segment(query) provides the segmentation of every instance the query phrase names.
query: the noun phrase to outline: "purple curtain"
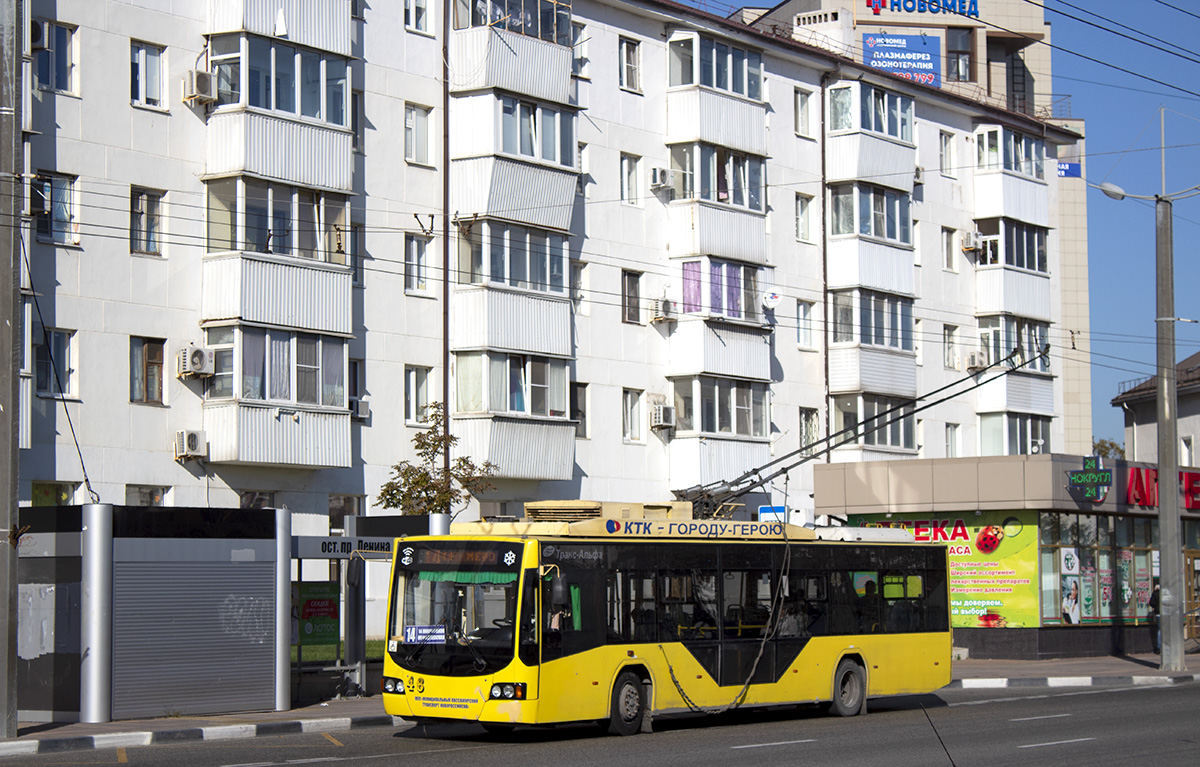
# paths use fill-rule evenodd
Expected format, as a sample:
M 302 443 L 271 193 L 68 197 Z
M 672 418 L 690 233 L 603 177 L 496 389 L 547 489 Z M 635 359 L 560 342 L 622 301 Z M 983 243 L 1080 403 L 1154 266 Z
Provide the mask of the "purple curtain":
M 697 262 L 684 262 L 683 267 L 683 313 L 693 313 L 701 311 L 701 263 Z
M 742 316 L 741 305 L 741 267 L 734 264 L 727 264 L 727 299 L 726 316 L 737 318 Z
M 710 311 L 717 313 L 722 313 L 723 305 L 723 271 L 724 265 L 718 262 L 710 262 Z

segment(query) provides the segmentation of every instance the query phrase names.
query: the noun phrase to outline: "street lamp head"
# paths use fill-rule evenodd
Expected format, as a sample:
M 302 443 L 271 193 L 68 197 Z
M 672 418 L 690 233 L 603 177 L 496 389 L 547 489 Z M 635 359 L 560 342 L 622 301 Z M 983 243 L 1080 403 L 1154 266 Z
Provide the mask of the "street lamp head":
M 1104 182 L 1099 185 L 1100 190 L 1107 196 L 1115 200 L 1123 200 L 1126 196 L 1125 191 L 1120 187 L 1110 182 Z

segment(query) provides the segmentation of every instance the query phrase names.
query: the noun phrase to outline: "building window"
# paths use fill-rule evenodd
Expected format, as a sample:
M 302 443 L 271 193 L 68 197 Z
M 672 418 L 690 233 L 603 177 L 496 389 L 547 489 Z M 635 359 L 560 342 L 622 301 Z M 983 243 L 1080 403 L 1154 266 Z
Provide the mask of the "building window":
M 132 485 L 126 485 L 125 505 L 130 506 L 153 507 L 162 507 L 166 505 L 166 499 L 169 488 L 160 486 Z
M 622 270 L 622 321 L 628 323 L 640 323 L 640 273 Z
M 959 425 L 954 423 L 945 423 L 945 457 L 950 458 L 955 458 L 959 457 Z
M 428 383 L 430 368 L 413 366 L 405 366 L 405 420 L 409 423 L 424 423 L 427 418 L 427 411 L 429 402 L 428 393 Z
M 33 481 L 31 485 L 31 505 L 37 507 L 70 505 L 74 499 L 77 488 L 76 483 L 46 482 Z
M 1006 415 L 1007 435 L 1007 455 L 1021 455 L 1042 454 L 1051 452 L 1050 437 L 1051 417 L 1010 413 Z
M 1195 457 L 1193 447 L 1193 437 L 1189 436 L 1183 436 L 1181 440 L 1179 458 L 1179 465 L 1185 467 L 1195 467 Z
M 829 94 L 830 116 L 830 131 L 853 130 L 852 90 L 849 86 L 830 89 Z
M 162 218 L 160 210 L 164 192 L 137 188 L 132 188 L 131 193 L 130 216 L 130 248 L 132 252 L 157 255 L 161 254 L 160 230 Z
M 589 177 L 588 171 L 587 152 L 587 144 L 580 141 L 577 145 L 577 168 L 579 172 L 576 184 L 576 195 L 587 198 L 588 194 L 587 186 Z
M 588 272 L 586 263 L 573 260 L 570 264 L 570 298 L 574 312 L 579 315 L 586 316 L 590 314 L 590 307 L 587 298 L 587 278 Z
M 807 137 L 812 136 L 811 127 L 811 103 L 812 95 L 809 91 L 796 88 L 795 91 L 795 100 L 794 104 L 795 114 L 795 133 L 800 136 Z
M 993 127 L 976 132 L 977 154 L 977 167 L 981 169 L 994 170 L 1002 168 L 1008 171 L 1039 179 L 1044 179 L 1045 151 L 1044 140 L 1005 128 Z
M 955 177 L 955 169 L 953 135 L 945 131 L 939 131 L 939 166 L 941 174 L 948 177 Z
M 130 337 L 130 401 L 137 403 L 150 403 L 161 404 L 163 400 L 163 377 L 165 341 L 161 339 Z
M 275 493 L 272 491 L 241 491 L 239 494 L 239 507 L 242 509 L 271 509 L 276 508 L 275 503 Z
M 628 442 L 637 442 L 642 440 L 641 407 L 641 390 L 623 389 L 622 393 L 623 439 Z
M 310 404 L 340 408 L 346 408 L 346 345 L 344 339 L 282 330 L 251 327 L 227 327 L 207 329 L 207 345 L 215 351 L 214 374 L 208 378 L 206 395 L 209 399 L 233 397 L 249 400 Z M 234 381 L 241 381 L 235 392 Z
M 405 160 L 420 164 L 429 164 L 429 158 L 428 123 L 431 109 L 409 104 L 405 104 Z
M 1045 228 L 1005 219 L 1003 248 L 1005 256 L 1005 265 L 1042 273 L 1048 273 L 1046 246 L 1047 232 Z
M 639 42 L 628 38 L 620 37 L 618 46 L 619 58 L 619 86 L 624 89 L 637 92 L 641 91 L 640 78 L 640 49 Z
M 207 182 L 208 232 L 208 251 L 216 252 L 240 249 L 325 260 L 332 263 L 346 264 L 348 243 L 346 195 L 319 191 L 252 179 L 227 178 Z
M 804 242 L 811 242 L 810 212 L 812 197 L 804 194 L 796 194 L 796 208 L 795 235 L 797 240 Z
M 75 28 L 57 23 L 46 23 L 45 28 L 45 38 L 42 42 L 45 47 L 37 51 L 35 64 L 37 87 L 42 90 L 65 92 L 73 92 L 74 88 L 75 53 L 74 46 Z
M 946 271 L 954 272 L 958 272 L 958 259 L 956 245 L 956 231 L 952 229 L 943 227 L 941 230 L 942 239 L 943 261 L 943 266 Z
M 701 272 L 702 262 L 687 262 L 683 263 L 684 277 L 684 311 L 690 313 L 706 312 L 711 315 L 755 321 L 758 317 L 758 267 L 708 258 L 706 274 Z M 701 281 L 707 277 L 707 291 Z
M 588 66 L 586 26 L 579 22 L 571 22 L 572 70 L 572 75 L 583 79 L 588 77 Z
M 672 183 L 672 200 L 698 198 L 712 201 L 757 211 L 764 210 L 764 160 L 760 157 L 706 144 L 692 145 L 676 145 L 671 148 L 671 163 L 674 176 Z M 699 188 L 695 183 L 696 157 L 699 157 Z
M 571 5 L 569 0 L 543 0 L 540 5 L 533 3 L 526 5 L 523 14 L 520 3 L 513 0 L 477 0 L 473 2 L 459 0 L 453 4 L 453 26 L 456 30 L 471 27 L 491 27 L 507 30 L 564 46 L 571 46 Z
M 808 301 L 797 300 L 797 343 L 799 347 L 808 349 L 814 348 L 813 319 L 812 315 L 814 304 Z
M 973 80 L 971 70 L 973 41 L 972 36 L 972 30 L 968 28 L 947 28 L 947 68 L 946 79 L 952 81 L 969 81 Z
M 352 140 L 352 149 L 357 152 L 364 152 L 365 140 L 364 92 L 355 89 L 351 94 L 351 118 Z
M 366 395 L 365 384 L 365 360 L 352 358 L 348 360 L 347 373 L 347 395 L 352 412 L 356 403 Z
M 863 444 L 867 445 L 895 447 L 910 450 L 916 449 L 914 430 L 915 423 L 912 400 L 864 394 L 862 398 L 863 410 Z
M 915 361 L 917 365 L 923 365 L 922 321 L 918 319 L 913 319 L 913 350 L 915 354 Z
M 943 333 L 944 367 L 948 369 L 959 369 L 959 356 L 957 346 L 957 326 L 948 324 L 943 324 Z
M 422 32 L 426 32 L 428 23 L 427 18 L 426 0 L 405 0 L 404 13 L 404 21 L 406 29 Z
M 621 152 L 620 159 L 620 188 L 621 200 L 627 204 L 636 205 L 639 201 L 639 186 L 638 172 L 640 157 Z
M 979 331 L 982 351 L 988 364 L 994 364 L 1006 358 L 1012 352 L 1017 351 L 1011 363 L 1017 365 L 1027 362 L 1022 370 L 1050 373 L 1049 355 L 1043 353 L 1048 343 L 1048 323 L 1007 315 L 999 317 L 983 317 L 979 319 Z
M 575 143 L 573 125 L 575 116 L 573 111 L 502 96 L 499 100 L 501 111 L 501 146 L 504 153 L 535 158 L 569 167 L 574 167 L 579 146 Z
M 859 305 L 859 332 L 857 336 L 860 344 L 901 349 L 907 351 L 913 351 L 913 322 L 912 317 L 913 299 L 905 297 L 867 290 L 861 290 L 856 292 Z M 834 314 L 834 343 L 849 343 L 855 340 L 853 324 L 853 307 L 856 296 L 855 291 L 840 291 L 832 294 Z
M 296 115 L 340 126 L 346 125 L 348 90 L 348 64 L 345 58 L 251 36 L 245 37 L 245 55 L 246 85 L 242 93 L 242 38 L 238 35 L 217 35 L 210 38 L 210 61 L 217 79 L 217 106 L 242 105 L 289 115 Z
M 872 131 L 911 143 L 913 139 L 913 99 L 860 82 L 857 86 L 859 94 L 859 130 Z M 852 130 L 852 90 L 846 86 L 830 90 L 830 107 L 831 111 L 830 130 Z
M 799 411 L 799 431 L 800 455 L 814 455 L 818 453 L 820 436 L 820 413 L 818 409 L 801 407 Z
M 487 277 L 493 283 L 543 292 L 564 293 L 564 266 L 566 258 L 566 238 L 562 235 L 541 230 L 517 226 L 492 223 L 487 226 L 488 241 L 486 245 L 488 252 L 489 271 Z
M 364 245 L 364 223 L 352 223 L 349 228 L 348 247 L 350 262 L 352 269 L 352 285 L 357 286 L 364 286 L 364 263 L 365 254 Z
M 206 380 L 205 395 L 208 399 L 233 397 L 234 353 L 235 327 L 227 326 L 206 329 L 206 346 L 214 350 L 214 373 Z
M 736 435 L 751 437 L 766 437 L 768 428 L 767 383 L 701 376 L 693 378 L 676 379 L 673 383 L 678 431 L 698 430 L 703 433 Z M 693 403 L 699 403 L 698 413 L 693 410 Z
M 69 330 L 45 329 L 41 337 L 34 345 L 35 377 L 36 392 L 40 395 L 73 397 L 76 392 L 76 372 L 74 360 L 75 331 Z
M 564 419 L 568 416 L 567 360 L 537 356 L 496 353 L 473 352 L 456 354 L 457 412 L 511 412 Z
M 412 293 L 427 293 L 429 289 L 427 282 L 427 267 L 426 254 L 428 242 L 427 238 L 410 234 L 405 236 L 405 291 Z
M 570 419 L 576 422 L 575 434 L 577 438 L 585 439 L 589 437 L 588 414 L 588 387 L 587 383 L 572 382 L 570 386 Z
M 329 499 L 329 534 L 334 535 L 341 535 L 345 533 L 347 517 L 362 515 L 365 497 L 355 495 L 340 495 L 330 494 Z M 337 565 L 336 560 L 332 564 Z
M 911 194 L 867 184 L 838 184 L 830 187 L 831 233 L 835 235 L 853 235 L 866 236 L 904 245 L 912 245 Z
M 50 173 L 36 175 L 32 182 L 30 198 L 30 207 L 36 221 L 36 232 L 39 240 L 63 244 L 73 244 L 78 242 L 79 225 L 76 215 L 76 177 Z
M 131 42 L 131 102 L 136 105 L 159 107 L 162 102 L 162 86 L 161 65 L 163 48 L 145 43 Z
M 703 36 L 688 35 L 672 38 L 669 48 L 669 86 L 691 85 L 698 82 L 703 86 L 733 93 L 758 101 L 762 96 L 762 56 L 760 52 L 741 48 L 723 41 Z

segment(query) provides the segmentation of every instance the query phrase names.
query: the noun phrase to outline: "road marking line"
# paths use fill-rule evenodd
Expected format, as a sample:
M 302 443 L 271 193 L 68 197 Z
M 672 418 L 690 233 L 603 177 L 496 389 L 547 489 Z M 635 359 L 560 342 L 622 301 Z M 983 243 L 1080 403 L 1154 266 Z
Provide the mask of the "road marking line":
M 777 742 L 743 745 L 730 747 L 733 749 L 742 749 L 786 745 L 815 742 L 814 739 L 805 739 L 801 740 L 797 740 Z
M 121 747 L 116 750 L 118 763 L 127 763 L 128 761 L 126 752 L 125 748 Z
M 1057 715 L 1052 715 L 1018 718 L 1011 719 L 1008 721 L 1015 722 L 1032 721 L 1068 717 L 1073 715 L 1071 714 L 1055 714 Z
M 1095 740 L 1095 738 L 1080 738 L 1082 739 L 1077 739 L 1035 744 L 1030 744 L 1018 746 L 1018 748 L 1033 748 L 1077 743 L 1091 741 Z
M 323 737 L 324 737 L 335 745 L 341 747 L 345 745 L 328 733 L 322 733 Z

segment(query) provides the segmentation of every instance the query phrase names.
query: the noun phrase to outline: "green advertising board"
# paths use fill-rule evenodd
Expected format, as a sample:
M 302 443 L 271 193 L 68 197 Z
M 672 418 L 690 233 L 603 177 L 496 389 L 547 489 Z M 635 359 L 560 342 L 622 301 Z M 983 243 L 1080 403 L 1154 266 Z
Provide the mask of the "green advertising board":
M 1038 536 L 1037 513 L 1032 511 L 1009 511 L 948 514 L 894 514 L 885 519 L 875 516 L 850 516 L 851 525 L 897 527 L 910 530 L 918 542 L 944 544 L 949 549 L 951 626 L 966 628 L 998 628 L 1037 627 L 1040 621 L 1038 575 Z
M 292 644 L 301 646 L 324 645 L 337 645 L 340 639 L 339 616 L 339 602 L 340 598 L 338 582 L 301 582 L 292 584 Z

